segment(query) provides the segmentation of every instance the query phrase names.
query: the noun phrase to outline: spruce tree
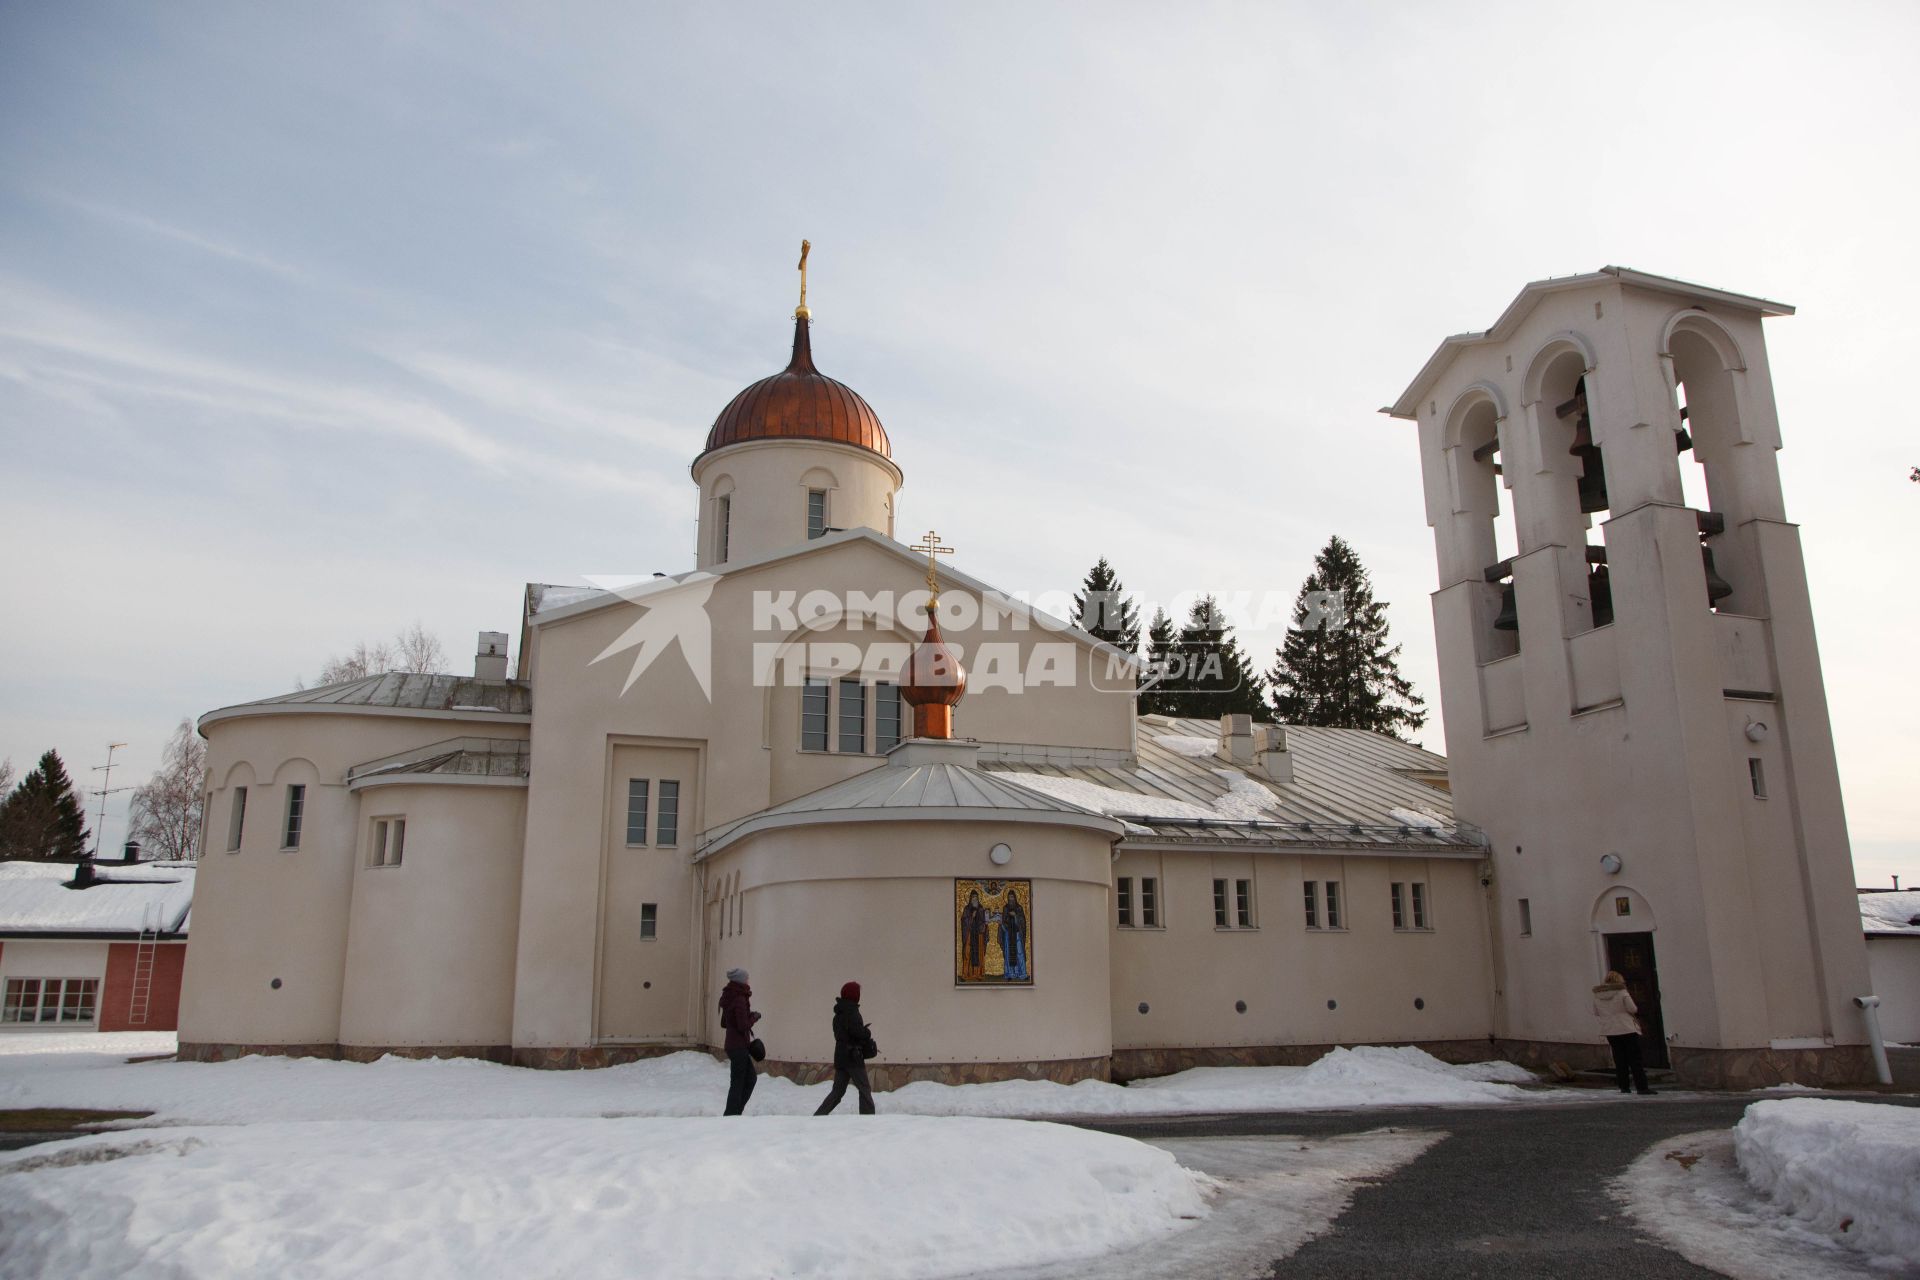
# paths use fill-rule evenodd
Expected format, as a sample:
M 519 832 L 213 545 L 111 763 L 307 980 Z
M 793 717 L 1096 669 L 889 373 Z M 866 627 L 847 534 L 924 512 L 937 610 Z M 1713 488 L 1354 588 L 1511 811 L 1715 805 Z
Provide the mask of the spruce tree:
M 1172 621 L 1164 611 L 1157 608 L 1148 629 L 1147 661 L 1149 677 L 1167 671 L 1174 654 L 1177 642 Z M 1162 678 L 1139 693 L 1137 708 L 1139 714 L 1170 714 L 1170 694 Z
M 1175 643 L 1179 674 L 1165 682 L 1168 715 L 1213 719 L 1228 713 L 1245 713 L 1257 716 L 1264 712 L 1264 687 L 1214 598 L 1209 596 L 1196 601 Z
M 0 805 L 0 859 L 74 861 L 86 855 L 87 832 L 79 799 L 56 751 L 45 752 L 35 769 L 26 775 Z
M 1126 595 L 1125 589 L 1107 560 L 1103 556 L 1085 577 L 1082 589 L 1073 599 L 1075 625 L 1131 656 L 1137 656 L 1140 648 L 1141 629 L 1137 608 Z
M 1316 557 L 1315 565 L 1296 598 L 1291 625 L 1268 678 L 1273 686 L 1272 705 L 1277 718 L 1284 724 L 1357 728 L 1403 737 L 1420 728 L 1427 718 L 1424 702 L 1398 670 L 1399 645 L 1389 646 L 1385 604 L 1374 599 L 1369 576 L 1350 545 L 1335 535 Z

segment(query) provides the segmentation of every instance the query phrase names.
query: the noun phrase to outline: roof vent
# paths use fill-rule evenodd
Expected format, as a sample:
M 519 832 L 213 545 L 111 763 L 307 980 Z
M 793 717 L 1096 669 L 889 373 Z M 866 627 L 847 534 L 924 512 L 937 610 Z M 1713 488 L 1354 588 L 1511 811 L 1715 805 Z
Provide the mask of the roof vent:
M 478 634 L 474 673 L 477 680 L 505 680 L 507 676 L 508 654 L 508 637 L 505 632 L 483 631 Z
M 1223 714 L 1220 719 L 1220 738 L 1218 752 L 1219 758 L 1238 764 L 1252 764 L 1254 760 L 1254 747 L 1252 717 L 1248 714 Z

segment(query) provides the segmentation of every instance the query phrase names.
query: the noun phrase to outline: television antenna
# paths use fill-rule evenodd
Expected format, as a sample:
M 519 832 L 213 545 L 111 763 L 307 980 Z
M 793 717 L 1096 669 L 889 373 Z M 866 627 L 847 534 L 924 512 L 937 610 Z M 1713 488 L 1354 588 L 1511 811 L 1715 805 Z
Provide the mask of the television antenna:
M 94 766 L 92 771 L 103 773 L 102 785 L 95 792 L 100 798 L 100 806 L 96 824 L 94 849 L 91 856 L 97 860 L 100 855 L 103 837 L 107 797 L 112 794 L 133 789 L 130 785 L 112 789 L 110 783 L 114 751 L 127 745 L 122 742 L 109 744 L 107 750 L 107 762 L 101 766 Z

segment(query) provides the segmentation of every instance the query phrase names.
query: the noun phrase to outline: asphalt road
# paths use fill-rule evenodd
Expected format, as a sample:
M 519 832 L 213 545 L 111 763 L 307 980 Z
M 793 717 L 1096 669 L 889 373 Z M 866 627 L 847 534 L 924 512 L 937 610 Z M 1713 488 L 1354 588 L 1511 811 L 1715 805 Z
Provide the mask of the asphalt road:
M 1583 1100 L 1565 1105 L 1308 1113 L 1094 1124 L 1087 1127 L 1144 1138 L 1288 1134 L 1312 1138 L 1392 1127 L 1445 1132 L 1448 1136 L 1399 1171 L 1359 1192 L 1331 1231 L 1273 1266 L 1272 1277 L 1553 1277 L 1558 1280 L 1715 1276 L 1638 1234 L 1606 1192 L 1606 1183 L 1656 1141 L 1686 1133 L 1733 1126 L 1755 1096 L 1664 1095 Z M 1920 1106 L 1920 1097 L 1880 1096 L 1871 1100 Z

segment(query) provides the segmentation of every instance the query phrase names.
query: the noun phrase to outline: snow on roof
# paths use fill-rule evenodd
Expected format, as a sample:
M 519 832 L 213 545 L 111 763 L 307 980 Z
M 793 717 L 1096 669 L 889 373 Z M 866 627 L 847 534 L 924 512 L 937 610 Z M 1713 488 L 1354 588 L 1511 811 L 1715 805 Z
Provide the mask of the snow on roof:
M 123 933 L 135 936 L 147 927 L 166 933 L 183 933 L 191 905 L 196 867 L 189 863 L 96 864 L 96 883 L 84 889 L 67 888 L 76 871 L 75 862 L 0 861 L 0 935 L 55 933 Z
M 1894 936 L 1903 935 L 1920 937 L 1920 890 L 1879 891 L 1863 889 L 1858 896 L 1864 932 L 1870 935 Z

